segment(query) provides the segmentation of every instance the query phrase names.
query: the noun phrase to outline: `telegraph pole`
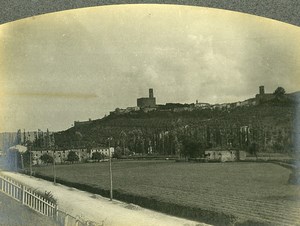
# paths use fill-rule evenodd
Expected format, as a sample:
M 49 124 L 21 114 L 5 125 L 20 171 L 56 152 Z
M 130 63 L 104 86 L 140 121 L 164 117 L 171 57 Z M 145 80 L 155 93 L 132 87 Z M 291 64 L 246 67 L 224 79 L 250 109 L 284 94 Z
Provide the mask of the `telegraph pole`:
M 30 177 L 32 177 L 32 149 L 30 145 L 30 151 L 29 153 L 30 157 L 30 161 L 29 159 L 30 163 Z
M 56 174 L 55 159 L 55 153 L 54 155 L 55 150 L 52 151 L 53 155 L 53 182 L 55 186 L 56 184 Z
M 110 201 L 112 201 L 113 197 L 113 188 L 112 173 L 112 169 L 111 156 L 110 141 L 112 140 L 111 136 L 109 139 L 108 137 L 108 141 L 109 145 L 108 144 L 109 152 L 109 168 L 110 184 Z

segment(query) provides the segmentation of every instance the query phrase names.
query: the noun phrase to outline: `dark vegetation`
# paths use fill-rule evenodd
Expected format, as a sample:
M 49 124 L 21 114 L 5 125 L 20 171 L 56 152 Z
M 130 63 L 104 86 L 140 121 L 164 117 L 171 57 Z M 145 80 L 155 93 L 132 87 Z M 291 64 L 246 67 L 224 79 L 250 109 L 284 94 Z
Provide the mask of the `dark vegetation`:
M 203 157 L 204 151 L 212 148 L 223 149 L 233 149 L 246 151 L 254 156 L 261 152 L 292 154 L 296 151 L 293 145 L 295 135 L 293 125 L 295 125 L 297 106 L 299 106 L 299 93 L 286 94 L 284 88 L 278 87 L 273 94 L 267 94 L 266 98 L 262 95 L 252 98 L 250 102 L 256 100 L 256 105 L 249 104 L 245 106 L 231 104 L 226 107 L 210 108 L 204 109 L 196 108 L 194 104 L 169 103 L 164 105 L 158 105 L 157 110 L 148 112 L 136 111 L 120 114 L 111 114 L 101 119 L 78 123 L 74 127 L 54 134 L 36 132 L 34 142 L 26 142 L 30 150 L 63 150 L 75 148 L 88 149 L 108 146 L 108 138 L 112 137 L 111 145 L 115 148 L 114 157 L 118 158 L 137 155 L 144 156 L 159 155 L 195 158 Z M 71 162 L 76 162 L 76 156 L 74 160 L 70 159 Z M 94 157 L 95 161 L 101 157 Z M 22 137 L 20 132 L 18 138 Z
M 49 164 L 53 163 L 53 159 L 54 161 L 53 157 L 48 154 L 44 153 L 46 154 L 44 154 L 40 157 L 41 159 L 44 163 Z
M 79 157 L 77 155 L 74 151 L 71 151 L 68 153 L 67 160 L 68 161 L 72 163 L 79 161 Z
M 120 150 L 120 155 L 136 153 L 144 155 L 147 154 L 153 154 L 201 157 L 206 149 L 219 147 L 222 148 L 231 148 L 248 151 L 255 155 L 256 152 L 268 152 L 289 153 L 293 152 L 293 128 L 292 128 L 295 111 L 295 104 L 292 100 L 285 98 L 282 90 L 279 90 L 276 98 L 255 106 L 240 107 L 221 109 L 207 109 L 188 111 L 175 112 L 171 110 L 159 110 L 146 113 L 142 111 L 118 115 L 110 115 L 102 119 L 96 120 L 87 125 L 79 125 L 55 134 L 55 140 L 56 148 L 60 149 L 71 148 L 90 148 L 98 146 L 107 146 L 107 137 L 113 137 L 112 145 Z M 186 152 L 191 149 L 190 153 Z

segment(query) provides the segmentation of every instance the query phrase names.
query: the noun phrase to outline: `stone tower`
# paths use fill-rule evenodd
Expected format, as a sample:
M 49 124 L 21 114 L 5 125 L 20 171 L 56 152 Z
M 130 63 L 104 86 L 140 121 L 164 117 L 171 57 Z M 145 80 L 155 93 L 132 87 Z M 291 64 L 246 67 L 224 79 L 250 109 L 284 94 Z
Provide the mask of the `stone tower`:
M 153 98 L 154 97 L 153 90 L 151 87 L 149 90 L 149 98 Z
M 149 97 L 145 97 L 139 98 L 137 100 L 137 106 L 141 108 L 141 109 L 148 108 L 155 108 L 156 106 L 156 98 L 154 97 L 153 90 L 151 87 L 149 90 Z
M 264 86 L 260 86 L 259 89 L 259 93 L 260 95 L 264 95 L 265 93 Z

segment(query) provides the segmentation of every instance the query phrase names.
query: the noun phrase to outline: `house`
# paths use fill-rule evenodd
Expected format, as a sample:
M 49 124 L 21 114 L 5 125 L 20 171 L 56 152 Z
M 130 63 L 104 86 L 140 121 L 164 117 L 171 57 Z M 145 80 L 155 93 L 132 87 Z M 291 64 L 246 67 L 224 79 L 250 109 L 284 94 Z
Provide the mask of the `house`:
M 199 103 L 197 99 L 195 106 L 195 108 L 206 109 L 210 108 L 210 104 L 208 103 Z
M 85 161 L 85 160 L 89 159 L 89 151 L 86 149 L 71 149 L 67 150 L 54 150 L 56 151 L 50 150 L 32 151 L 32 159 L 33 165 L 39 165 L 44 163 L 40 159 L 42 155 L 47 154 L 54 158 L 55 162 L 55 163 L 60 164 L 66 162 L 68 158 L 68 154 L 72 151 L 74 151 L 79 158 L 79 162 Z
M 93 121 L 90 117 L 88 121 L 74 121 L 74 127 L 85 125 L 88 125 L 92 123 Z
M 99 147 L 97 148 L 92 148 L 90 153 L 89 157 L 92 158 L 93 153 L 97 152 L 102 154 L 107 157 L 110 157 L 108 156 L 112 157 L 114 153 L 114 148 L 112 147 L 109 148 L 105 147 Z
M 139 111 L 140 109 L 141 108 L 136 106 L 134 107 L 127 107 L 125 111 L 127 113 L 134 111 Z
M 210 161 L 216 161 L 225 162 L 232 161 L 245 160 L 246 158 L 246 153 L 245 151 L 231 150 L 218 150 L 214 149 L 216 150 L 209 150 L 205 151 L 205 155 L 207 160 Z
M 250 99 L 248 99 L 242 102 L 241 102 L 240 106 L 248 106 L 246 107 L 256 105 L 257 103 L 256 99 L 252 98 Z

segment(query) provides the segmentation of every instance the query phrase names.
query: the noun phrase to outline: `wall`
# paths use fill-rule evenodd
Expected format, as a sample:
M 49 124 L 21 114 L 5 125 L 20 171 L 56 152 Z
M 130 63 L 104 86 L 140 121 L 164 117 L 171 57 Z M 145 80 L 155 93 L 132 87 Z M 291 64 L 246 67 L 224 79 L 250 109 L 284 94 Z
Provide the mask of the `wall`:
M 137 101 L 137 106 L 141 108 L 152 107 L 152 108 L 156 106 L 156 98 L 138 98 Z

